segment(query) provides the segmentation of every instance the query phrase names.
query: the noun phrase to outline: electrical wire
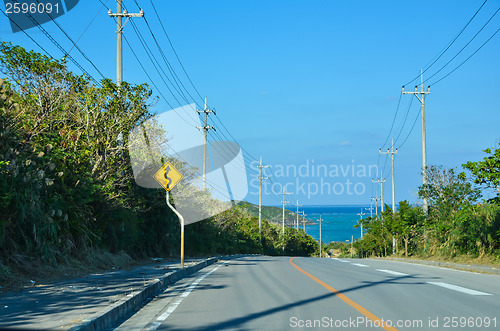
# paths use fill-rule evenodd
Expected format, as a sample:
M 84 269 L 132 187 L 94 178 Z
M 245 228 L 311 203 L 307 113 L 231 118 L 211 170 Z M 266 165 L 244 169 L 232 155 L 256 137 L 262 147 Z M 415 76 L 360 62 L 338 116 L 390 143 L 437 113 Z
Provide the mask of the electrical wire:
M 186 76 L 190 82 L 193 88 L 199 96 L 202 101 L 203 99 L 201 95 L 196 88 L 188 74 L 173 45 L 167 33 L 162 21 L 159 16 L 154 4 L 150 1 L 153 7 L 153 9 L 156 15 L 164 33 L 178 61 Z M 228 133 L 232 140 L 233 141 L 239 144 L 244 154 L 251 159 L 258 161 L 256 157 L 251 154 L 240 144 L 238 142 L 220 119 L 219 119 L 217 115 L 215 117 L 224 130 Z M 147 24 L 153 38 L 163 56 L 166 63 L 169 68 L 172 68 L 171 72 L 174 77 L 178 77 L 170 64 L 166 59 L 163 52 L 160 47 L 156 37 L 155 38 L 151 27 L 145 17 L 146 24 Z M 179 79 L 180 83 L 192 100 L 193 98 L 189 92 Z M 136 5 L 140 8 L 140 6 L 137 1 L 135 1 Z M 223 137 L 226 134 L 222 133 Z M 226 137 L 226 140 L 231 140 Z M 198 105 L 200 108 L 202 107 Z
M 439 70 L 429 77 L 428 76 L 424 82 L 424 83 L 429 80 L 433 78 L 435 76 L 440 72 L 449 64 L 466 48 L 479 34 L 488 24 L 500 10 L 500 8 L 498 8 L 495 12 L 489 19 L 481 28 L 469 41 L 466 45 L 462 47 L 462 49 L 445 64 Z
M 394 126 L 395 120 L 396 120 L 399 109 L 402 96 L 402 94 L 399 94 L 399 98 L 395 114 L 392 122 L 391 127 L 387 136 L 383 144 L 380 148 L 380 149 L 384 148 L 389 138 L 391 133 Z
M 13 20 L 6 14 L 2 8 L 0 8 L 0 11 L 15 25 L 32 41 L 42 50 L 46 53 L 49 57 L 54 59 L 54 57 L 42 46 L 34 39 L 23 29 Z
M 203 98 L 193 83 L 187 72 L 178 55 L 168 35 L 161 19 L 160 18 L 155 6 L 152 0 L 150 0 L 150 2 L 152 6 L 157 18 L 168 41 L 180 65 L 194 90 L 195 90 L 201 100 L 203 100 Z
M 77 45 L 73 40 L 61 26 L 54 19 L 51 14 L 47 12 L 46 14 L 47 14 L 52 21 L 63 33 L 71 42 L 74 46 L 70 49 L 76 48 L 85 59 L 90 63 L 103 79 L 105 79 L 105 77 L 102 73 L 97 67 Z M 70 55 L 68 51 L 65 55 L 65 56 Z M 36 0 L 38 4 L 42 4 L 37 0 Z M 18 4 L 17 0 L 14 1 L 16 1 Z
M 500 27 L 499 30 L 498 28 L 494 34 L 487 40 L 473 53 L 461 63 L 450 72 L 438 80 L 431 84 L 434 85 L 435 85 L 441 81 L 446 78 L 458 69 L 464 64 L 471 58 L 481 49 L 500 31 Z
M 47 32 L 29 12 L 25 13 L 25 14 L 50 41 L 63 53 L 65 58 L 67 57 L 72 62 L 97 85 L 100 86 L 102 85 L 89 73 L 70 55 L 69 55 L 63 47 L 52 37 L 50 33 Z M 20 3 L 16 0 L 13 0 L 17 3 Z
M 151 35 L 165 63 L 169 69 L 169 71 L 172 76 L 175 83 L 169 80 L 172 85 L 176 84 L 177 88 L 173 87 L 177 93 L 183 97 L 184 101 L 188 102 L 186 95 L 182 92 L 182 88 L 190 98 L 193 99 L 192 95 L 188 91 L 185 86 L 179 78 L 172 66 L 169 62 L 160 46 L 157 38 L 156 38 L 152 28 L 145 17 L 146 26 L 147 25 Z M 210 121 L 218 126 L 221 126 L 224 130 L 210 131 L 209 136 L 220 138 L 218 140 L 224 140 L 238 142 L 227 128 L 225 124 L 220 120 L 219 116 L 210 117 Z M 159 18 L 156 8 L 153 8 L 161 25 L 163 30 L 176 57 L 186 76 L 199 97 L 203 100 L 200 94 L 194 85 L 172 44 L 170 39 L 162 22 Z M 259 161 L 240 144 L 238 144 L 243 152 L 244 160 L 247 164 L 246 169 L 240 164 L 234 166 L 246 174 L 250 171 L 255 173 L 255 169 L 249 166 L 250 161 Z M 156 62 L 155 68 L 160 76 L 159 69 L 156 67 L 161 67 L 155 57 L 151 49 L 147 47 L 147 43 L 134 22 L 131 24 L 135 26 L 134 30 L 147 53 L 152 63 Z M 277 193 L 272 188 L 271 192 L 273 193 L 272 198 L 276 198 Z M 169 90 L 179 104 L 179 100 L 174 95 L 170 89 Z M 135 1 L 136 5 L 140 8 L 139 3 Z M 232 138 L 230 140 L 226 135 L 226 133 Z M 274 178 L 269 182 L 275 183 Z M 165 72 L 161 70 L 166 77 L 168 77 Z M 218 123 L 217 125 L 214 121 L 214 117 Z M 227 155 L 227 151 L 223 152 Z M 137 55 L 135 59 L 138 59 Z M 155 86 L 157 90 L 159 89 Z
M 422 73 L 424 73 L 434 65 L 446 52 L 460 36 L 465 30 L 472 21 L 483 7 L 486 4 L 487 0 L 485 0 L 479 8 L 474 14 L 471 18 L 458 34 L 445 48 L 438 56 L 429 66 L 424 69 Z M 409 82 L 403 85 L 404 86 L 405 86 L 416 80 L 421 75 L 418 75 L 413 79 Z
M 81 34 L 76 41 L 77 44 L 83 36 L 87 31 L 92 24 L 101 12 L 103 8 L 107 8 L 106 7 L 104 3 L 102 7 L 100 7 L 100 8 L 89 24 L 88 24 L 84 30 Z M 74 47 L 73 47 L 67 52 L 69 53 L 71 52 Z M 110 0 L 106 0 L 106 4 L 108 1 Z
M 410 100 L 408 108 L 406 112 L 404 120 L 401 126 L 401 128 L 394 142 L 395 143 L 397 142 L 403 130 L 405 125 L 411 108 L 414 98 L 410 98 Z
M 399 149 L 404 145 L 411 134 L 419 117 L 421 113 L 421 110 L 418 111 L 420 112 L 418 112 L 411 129 L 406 137 L 403 142 L 404 143 L 401 143 L 397 149 Z

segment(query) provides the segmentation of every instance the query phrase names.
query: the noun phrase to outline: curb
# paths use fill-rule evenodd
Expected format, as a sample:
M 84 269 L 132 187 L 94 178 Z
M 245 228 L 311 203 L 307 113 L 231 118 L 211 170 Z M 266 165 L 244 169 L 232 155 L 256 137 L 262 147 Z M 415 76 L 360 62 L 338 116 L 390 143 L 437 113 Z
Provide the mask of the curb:
M 425 265 L 436 266 L 453 269 L 464 271 L 477 272 L 481 273 L 494 274 L 500 275 L 500 268 L 486 266 L 462 264 L 450 262 L 434 261 L 419 260 L 415 260 L 400 258 L 387 258 L 387 260 L 391 260 L 396 261 L 410 263 Z
M 148 298 L 154 297 L 163 289 L 183 278 L 205 267 L 214 263 L 219 259 L 215 258 L 210 258 L 194 265 L 184 268 L 163 276 L 155 280 L 155 282 L 145 287 L 144 289 L 137 291 L 107 307 L 103 310 L 95 314 L 89 319 L 87 319 L 76 325 L 68 329 L 71 331 L 88 331 L 103 330 L 110 326 L 121 318 L 125 317 L 128 313 L 137 308 Z

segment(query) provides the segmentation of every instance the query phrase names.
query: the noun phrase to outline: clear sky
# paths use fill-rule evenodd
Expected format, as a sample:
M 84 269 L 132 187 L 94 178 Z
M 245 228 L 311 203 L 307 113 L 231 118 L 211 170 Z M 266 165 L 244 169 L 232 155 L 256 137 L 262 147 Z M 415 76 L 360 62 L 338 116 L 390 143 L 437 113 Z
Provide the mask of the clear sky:
M 395 140 L 396 201 L 406 199 L 413 203 L 418 202 L 416 193 L 421 181 L 421 142 L 420 103 L 413 95 L 400 96 L 403 83 L 410 92 L 421 68 L 426 69 L 460 32 L 485 0 L 437 1 L 335 1 L 331 0 L 177 1 L 152 1 L 183 65 L 201 96 L 208 96 L 208 104 L 217 110 L 217 119 L 211 121 L 218 131 L 210 134 L 210 139 L 235 139 L 245 151 L 249 188 L 248 201 L 257 202 L 255 159 L 262 157 L 265 164 L 272 166 L 265 170 L 277 192 L 283 184 L 291 194 L 287 199 L 305 205 L 332 204 L 370 204 L 370 197 L 377 195 L 378 187 L 370 182 L 378 165 L 386 179 L 384 202 L 391 201 L 390 160 L 377 152 L 389 148 L 391 137 Z M 500 61 L 500 33 L 494 36 L 482 49 L 448 77 L 438 81 L 465 60 L 500 28 L 500 14 L 496 15 L 461 53 L 457 55 L 500 7 L 500 1 L 489 0 L 454 43 L 424 74 L 424 79 L 434 74 L 456 55 L 448 65 L 424 84 L 432 86 L 426 102 L 428 164 L 458 167 L 469 160 L 479 160 L 485 155 L 481 150 L 493 147 L 500 138 Z M 56 20 L 105 77 L 116 78 L 116 23 L 107 14 L 108 7 L 116 13 L 116 1 L 81 0 L 75 8 Z M 150 0 L 124 0 L 125 7 L 131 12 L 139 12 L 137 4 L 144 10 L 147 21 L 166 58 L 189 93 L 170 93 L 141 45 L 132 23 L 128 22 L 123 31 L 135 53 L 163 96 L 153 110 L 160 112 L 194 102 L 201 106 L 203 102 L 184 73 L 164 33 Z M 97 80 L 100 76 L 93 66 L 74 48 L 69 40 L 53 22 L 42 25 L 47 32 Z M 133 83 L 147 82 L 154 87 L 124 40 L 124 80 Z M 12 33 L 7 17 L 0 15 L 0 39 L 37 51 L 44 52 L 22 32 Z M 134 25 L 146 41 L 168 77 L 173 79 L 143 18 L 133 18 Z M 37 27 L 25 31 L 55 58 L 64 56 Z M 264 204 L 279 204 L 280 197 L 269 188 L 263 198 Z M 75 65 L 69 63 L 70 69 L 79 72 Z M 196 114 L 184 114 L 188 119 Z

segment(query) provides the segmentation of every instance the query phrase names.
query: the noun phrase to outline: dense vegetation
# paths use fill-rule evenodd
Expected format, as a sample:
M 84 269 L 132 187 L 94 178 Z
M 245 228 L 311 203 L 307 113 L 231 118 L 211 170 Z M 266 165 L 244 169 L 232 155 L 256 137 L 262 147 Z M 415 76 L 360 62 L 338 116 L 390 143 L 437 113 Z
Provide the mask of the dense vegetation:
M 358 256 L 372 255 L 381 256 L 392 254 L 393 248 L 392 242 L 394 237 L 395 243 L 394 249 L 398 255 L 439 256 L 446 258 L 461 256 L 476 257 L 488 257 L 494 260 L 500 259 L 500 148 L 493 152 L 489 149 L 484 150 L 488 155 L 483 160 L 475 162 L 469 161 L 462 167 L 470 171 L 472 178 L 468 179 L 465 173 L 439 166 L 431 166 L 427 168 L 427 185 L 419 187 L 419 196 L 428 200 L 429 208 L 426 216 L 421 206 L 412 206 L 406 201 L 401 201 L 397 212 L 393 214 L 389 206 L 385 205 L 385 211 L 377 218 L 367 218 L 360 221 L 367 232 L 362 240 L 356 241 L 355 246 Z M 474 185 L 481 184 L 483 188 L 494 189 L 497 193 L 496 197 L 485 201 L 480 201 L 481 195 L 481 188 Z
M 0 69 L 4 78 L 0 84 L 0 270 L 16 264 L 21 257 L 27 256 L 54 264 L 64 262 L 68 257 L 83 258 L 95 247 L 112 252 L 125 252 L 133 256 L 178 256 L 180 249 L 180 232 L 178 218 L 165 206 L 165 190 L 141 188 L 135 184 L 127 148 L 127 138 L 130 131 L 153 116 L 151 112 L 151 91 L 146 84 L 132 85 L 124 82 L 119 86 L 107 79 L 97 83 L 85 76 L 76 75 L 68 70 L 64 60 L 58 60 L 6 43 L 0 43 Z M 281 228 L 264 220 L 262 245 L 259 241 L 257 218 L 246 211 L 245 207 L 239 206 L 208 220 L 186 226 L 186 255 L 205 254 L 252 253 L 310 255 L 314 250 L 314 240 L 301 231 L 288 229 L 284 244 L 281 235 Z

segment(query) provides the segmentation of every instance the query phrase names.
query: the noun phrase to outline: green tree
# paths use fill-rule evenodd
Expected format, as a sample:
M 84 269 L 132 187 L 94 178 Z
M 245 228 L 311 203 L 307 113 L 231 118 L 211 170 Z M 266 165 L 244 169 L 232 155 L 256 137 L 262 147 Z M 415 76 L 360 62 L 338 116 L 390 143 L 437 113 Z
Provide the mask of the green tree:
M 421 198 L 426 197 L 429 203 L 429 208 L 428 223 L 431 228 L 430 234 L 432 237 L 431 253 L 441 252 L 448 255 L 455 255 L 457 252 L 456 246 L 457 240 L 455 229 L 457 219 L 463 215 L 463 210 L 476 203 L 481 195 L 479 189 L 473 186 L 467 179 L 465 173 L 458 173 L 453 169 L 447 169 L 441 166 L 431 166 L 427 168 L 427 184 L 419 187 L 419 195 Z
M 500 204 L 500 148 L 496 148 L 493 152 L 490 148 L 484 150 L 485 153 L 489 155 L 489 156 L 484 157 L 482 161 L 478 161 L 474 162 L 470 161 L 462 165 L 464 168 L 469 170 L 474 178 L 474 183 L 484 185 L 488 188 L 492 188 L 497 190 L 497 197 L 493 200 L 498 204 Z
M 421 208 L 410 205 L 408 201 L 404 200 L 399 202 L 399 208 L 398 212 L 396 216 L 396 221 L 399 225 L 400 233 L 404 242 L 405 252 L 405 257 L 408 257 L 409 245 L 411 238 L 417 234 L 417 228 L 423 225 L 424 220 L 424 216 L 423 212 Z

